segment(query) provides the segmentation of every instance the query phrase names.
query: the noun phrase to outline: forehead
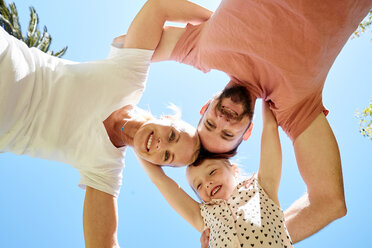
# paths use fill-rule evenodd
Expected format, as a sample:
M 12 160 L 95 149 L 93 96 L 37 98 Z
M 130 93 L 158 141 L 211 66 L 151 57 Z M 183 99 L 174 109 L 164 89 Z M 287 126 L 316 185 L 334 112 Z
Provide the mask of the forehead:
M 197 176 L 202 176 L 204 172 L 211 168 L 226 166 L 225 161 L 224 159 L 206 159 L 197 166 L 192 166 L 192 165 L 187 167 L 187 172 L 186 170 L 187 175 L 190 179 L 194 179 Z
M 216 132 L 207 130 L 203 123 L 202 125 L 198 126 L 198 129 L 197 129 L 200 140 L 206 150 L 216 153 L 223 153 L 228 152 L 235 148 L 237 146 L 241 139 L 241 137 L 236 137 L 235 139 L 231 140 L 227 140 L 222 138 L 220 134 Z

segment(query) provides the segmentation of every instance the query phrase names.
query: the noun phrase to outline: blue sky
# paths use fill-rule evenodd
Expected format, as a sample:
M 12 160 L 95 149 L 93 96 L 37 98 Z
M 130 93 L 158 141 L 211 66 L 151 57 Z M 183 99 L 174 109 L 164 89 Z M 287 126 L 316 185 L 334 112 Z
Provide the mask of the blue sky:
M 367 33 L 361 38 L 350 40 L 343 49 L 329 73 L 323 92 L 324 103 L 331 111 L 328 117 L 340 147 L 348 212 L 347 216 L 334 222 L 315 235 L 299 243 L 295 247 L 301 248 L 320 247 L 370 247 L 371 196 L 372 182 L 372 141 L 362 137 L 358 131 L 358 120 L 354 117 L 355 109 L 362 109 L 369 104 L 372 93 L 371 85 L 372 77 L 371 63 L 372 53 L 371 33 Z M 0 155 L 0 247 L 12 248 L 19 247 L 83 247 L 82 209 L 85 192 L 77 187 L 80 177 L 78 171 L 68 165 L 5 153 Z M 16 1 L 23 28 L 26 28 L 29 16 L 28 6 L 35 6 L 40 19 L 40 30 L 45 24 L 53 38 L 52 50 L 58 50 L 68 44 L 68 50 L 64 58 L 76 61 L 87 61 L 105 58 L 112 38 L 126 32 L 131 21 L 145 1 L 141 0 L 132 1 L 62 0 L 45 1 L 41 0 L 20 0 Z M 119 209 L 119 223 L 118 236 L 121 247 L 200 247 L 199 240 L 200 234 L 170 208 L 143 172 L 130 149 L 128 149 L 122 189 L 118 199 Z M 173 62 L 162 62 L 151 66 L 147 87 L 139 106 L 150 110 L 156 115 L 170 112 L 165 108 L 171 101 L 182 108 L 184 119 L 194 125 L 198 122 L 200 108 L 212 94 L 222 89 L 229 80 L 224 73 L 216 71 L 205 74 L 188 66 Z M 283 152 L 283 172 L 279 195 L 283 210 L 306 191 L 305 186 L 298 172 L 291 142 L 282 131 L 281 136 Z M 250 140 L 241 145 L 238 156 L 234 159 L 241 164 L 246 172 L 255 172 L 258 167 L 261 124 L 260 104 L 257 103 L 254 132 Z M 165 171 L 181 185 L 188 193 L 193 194 L 184 180 L 184 169 L 169 169 Z M 194 0 L 198 3 L 212 10 L 218 6 L 219 0 Z

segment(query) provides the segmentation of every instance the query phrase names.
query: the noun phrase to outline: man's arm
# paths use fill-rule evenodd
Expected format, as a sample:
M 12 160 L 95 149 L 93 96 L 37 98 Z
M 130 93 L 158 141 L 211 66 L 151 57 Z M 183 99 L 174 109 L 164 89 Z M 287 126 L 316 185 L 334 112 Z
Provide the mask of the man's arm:
M 322 112 L 294 142 L 294 148 L 299 170 L 304 181 L 307 186 L 307 193 L 300 198 L 285 211 L 286 224 L 293 243 L 299 242 L 320 230 L 331 222 L 346 215 L 346 207 L 344 195 L 343 180 L 340 155 L 337 142 L 326 118 Z
M 165 22 L 168 21 L 197 24 L 208 20 L 212 13 L 212 12 L 200 6 L 185 0 L 148 0 L 145 4 L 135 18 L 129 27 L 125 42 L 124 47 L 129 48 L 137 48 L 153 50 L 157 47 L 162 37 L 163 40 L 162 47 L 156 54 L 164 59 L 164 54 L 161 53 L 163 52 L 170 55 L 171 52 L 178 39 L 182 33 L 182 29 L 176 28 L 168 29 L 165 33 L 163 39 L 162 34 Z M 178 30 L 175 33 L 174 30 Z
M 83 215 L 83 220 L 85 243 L 86 248 L 118 248 L 117 233 L 118 218 L 117 209 L 117 199 L 111 195 L 87 186 L 84 204 Z

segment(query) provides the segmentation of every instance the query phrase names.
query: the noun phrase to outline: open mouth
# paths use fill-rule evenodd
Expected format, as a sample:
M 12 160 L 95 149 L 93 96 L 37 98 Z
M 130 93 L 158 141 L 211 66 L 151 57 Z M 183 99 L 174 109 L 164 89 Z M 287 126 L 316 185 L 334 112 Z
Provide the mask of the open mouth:
M 217 185 L 219 186 L 214 187 L 211 192 L 210 195 L 211 196 L 212 196 L 216 195 L 218 191 L 222 188 L 222 185 Z
M 154 132 L 151 132 L 147 139 L 145 145 L 146 143 L 146 147 L 148 153 L 150 149 L 152 143 L 153 137 Z

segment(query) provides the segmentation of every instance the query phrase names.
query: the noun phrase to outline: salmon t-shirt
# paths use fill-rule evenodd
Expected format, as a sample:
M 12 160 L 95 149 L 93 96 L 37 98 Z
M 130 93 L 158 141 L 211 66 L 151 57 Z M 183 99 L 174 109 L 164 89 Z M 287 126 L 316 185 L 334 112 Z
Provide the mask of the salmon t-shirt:
M 221 4 L 208 21 L 196 26 L 188 24 L 186 30 L 177 43 L 171 55 L 171 59 L 190 65 L 205 72 L 215 69 L 226 72 L 230 77 L 231 82 L 245 86 L 254 98 L 261 98 L 269 103 L 278 123 L 293 141 L 303 132 L 320 113 L 328 113 L 322 102 L 322 91 L 327 74 L 339 52 L 358 25 L 367 14 L 372 5 L 372 0 L 314 0 L 310 1 L 302 0 L 222 0 Z

